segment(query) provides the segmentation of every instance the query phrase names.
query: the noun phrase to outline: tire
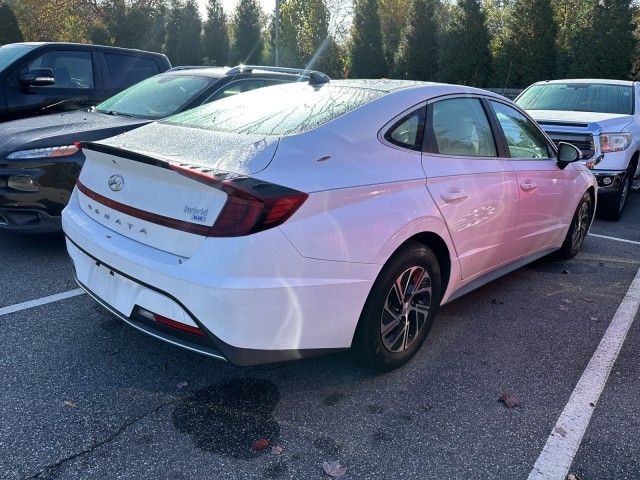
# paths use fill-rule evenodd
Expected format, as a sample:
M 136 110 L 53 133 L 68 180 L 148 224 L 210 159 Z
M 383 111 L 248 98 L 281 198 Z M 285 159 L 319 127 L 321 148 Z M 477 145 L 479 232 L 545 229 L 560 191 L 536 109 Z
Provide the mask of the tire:
M 611 197 L 601 201 L 598 210 L 598 216 L 604 219 L 612 221 L 617 221 L 622 217 L 629 195 L 633 181 L 633 177 L 629 170 L 627 171 L 618 189 Z
M 561 248 L 558 253 L 558 256 L 563 259 L 569 259 L 574 257 L 580 250 L 584 242 L 592 220 L 593 208 L 593 201 L 589 192 L 586 192 L 582 197 L 575 212 L 566 237 Z
M 433 251 L 421 243 L 411 241 L 394 254 L 385 265 L 375 282 L 363 308 L 354 339 L 354 351 L 367 366 L 378 372 L 390 371 L 404 364 L 412 358 L 421 346 L 430 330 L 440 302 L 441 292 L 441 274 L 439 264 Z M 398 298 L 401 290 L 403 299 Z

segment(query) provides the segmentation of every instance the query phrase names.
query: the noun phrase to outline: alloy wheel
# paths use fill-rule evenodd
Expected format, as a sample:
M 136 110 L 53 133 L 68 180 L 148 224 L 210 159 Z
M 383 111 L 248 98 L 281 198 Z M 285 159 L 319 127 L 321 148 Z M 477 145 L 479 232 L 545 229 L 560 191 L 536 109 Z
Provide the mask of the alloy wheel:
M 586 236 L 589 224 L 590 218 L 590 202 L 584 201 L 580 206 L 578 213 L 576 216 L 574 228 L 572 236 L 572 247 L 575 251 L 579 249 Z
M 395 352 L 401 352 L 409 348 L 421 331 L 427 320 L 432 300 L 432 284 L 430 276 L 424 268 L 417 266 L 413 266 L 404 271 L 395 281 L 391 287 L 386 297 L 383 309 L 380 326 L 380 332 L 383 344 L 388 351 Z

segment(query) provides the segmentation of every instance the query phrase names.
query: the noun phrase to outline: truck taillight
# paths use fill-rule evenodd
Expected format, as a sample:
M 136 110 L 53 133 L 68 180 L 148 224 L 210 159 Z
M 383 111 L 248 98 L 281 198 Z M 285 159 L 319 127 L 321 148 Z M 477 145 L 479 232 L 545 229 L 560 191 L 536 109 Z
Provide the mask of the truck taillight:
M 226 202 L 207 236 L 218 237 L 244 236 L 278 226 L 290 218 L 307 199 L 308 194 L 296 190 L 244 176 L 225 173 L 193 165 L 183 164 L 170 164 L 169 168 L 181 174 L 225 192 L 227 196 Z

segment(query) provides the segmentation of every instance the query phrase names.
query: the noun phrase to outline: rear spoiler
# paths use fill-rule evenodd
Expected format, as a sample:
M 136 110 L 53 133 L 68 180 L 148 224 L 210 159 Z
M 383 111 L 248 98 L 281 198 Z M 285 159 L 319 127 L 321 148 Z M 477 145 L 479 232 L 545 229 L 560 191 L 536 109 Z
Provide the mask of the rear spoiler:
M 169 168 L 170 162 L 153 156 L 143 154 L 129 150 L 100 143 L 90 142 L 80 142 L 80 148 L 84 150 L 90 150 L 102 153 L 115 155 L 120 157 L 139 162 L 163 168 Z

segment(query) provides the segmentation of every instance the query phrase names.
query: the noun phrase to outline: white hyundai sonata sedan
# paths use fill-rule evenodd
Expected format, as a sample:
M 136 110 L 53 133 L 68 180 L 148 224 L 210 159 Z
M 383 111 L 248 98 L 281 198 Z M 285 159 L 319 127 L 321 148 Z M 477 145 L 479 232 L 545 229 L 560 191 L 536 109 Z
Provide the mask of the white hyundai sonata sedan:
M 590 226 L 596 201 L 596 180 L 579 161 L 579 151 L 567 143 L 556 146 L 526 114 L 507 99 L 482 90 L 450 85 L 385 80 L 312 82 L 275 86 L 225 99 L 101 142 L 84 144 L 86 160 L 70 202 L 63 214 L 63 226 L 78 283 L 97 301 L 126 322 L 147 334 L 182 347 L 241 365 L 287 360 L 352 348 L 376 370 L 393 369 L 410 359 L 424 342 L 439 306 L 555 250 L 567 259 L 578 252 Z

